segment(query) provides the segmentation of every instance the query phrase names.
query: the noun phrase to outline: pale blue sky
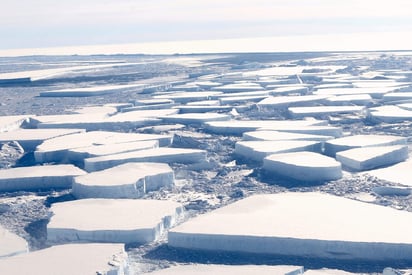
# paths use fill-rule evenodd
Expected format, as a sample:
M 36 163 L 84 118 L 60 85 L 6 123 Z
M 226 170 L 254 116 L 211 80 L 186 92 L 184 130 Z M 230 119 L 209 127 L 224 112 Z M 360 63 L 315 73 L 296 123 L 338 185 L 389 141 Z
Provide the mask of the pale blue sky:
M 401 32 L 412 32 L 412 0 L 393 0 L 389 1 L 373 0 L 252 0 L 248 1 L 242 0 L 58 0 L 18 0 L 12 1 L 2 0 L 0 12 L 0 49 L 33 48 L 80 45 L 113 44 L 144 42 L 242 38 L 283 36 L 343 34 L 372 32 L 376 33 Z M 412 36 L 404 39 L 412 40 Z

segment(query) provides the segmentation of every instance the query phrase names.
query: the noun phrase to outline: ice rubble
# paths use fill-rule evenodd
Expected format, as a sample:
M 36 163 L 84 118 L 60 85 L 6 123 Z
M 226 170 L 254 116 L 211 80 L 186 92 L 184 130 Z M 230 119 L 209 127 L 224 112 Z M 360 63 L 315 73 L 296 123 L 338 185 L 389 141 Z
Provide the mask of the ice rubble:
M 197 163 L 206 161 L 206 151 L 197 149 L 171 148 L 156 148 L 109 155 L 84 159 L 84 169 L 89 172 L 102 170 L 105 169 L 128 162 L 150 162 L 173 163 Z
M 392 165 L 399 162 L 406 160 L 408 157 L 408 146 L 404 145 L 396 145 L 392 146 L 383 146 L 371 147 L 357 148 L 343 151 L 336 153 L 336 159 L 344 165 L 344 167 L 347 167 L 356 171 L 361 171 L 368 170 L 384 166 Z
M 291 152 L 293 153 L 272 154 L 264 158 L 263 163 L 263 168 L 267 174 L 274 173 L 274 174 L 301 181 L 327 181 L 340 179 L 342 176 L 341 164 L 334 159 L 317 153 L 309 152 Z
M 187 265 L 173 266 L 169 268 L 164 269 L 153 272 L 152 275 L 172 275 L 176 274 L 183 275 L 209 274 L 218 275 L 235 275 L 239 274 L 246 275 L 253 275 L 257 274 L 262 275 L 297 275 L 304 274 L 304 268 L 297 266 L 276 266 L 254 265 L 214 265 L 210 264 L 206 265 L 192 264 L 194 265 Z
M 321 117 L 327 115 L 345 114 L 350 113 L 354 113 L 358 114 L 365 110 L 365 107 L 361 106 L 318 106 L 314 107 L 292 107 L 288 108 L 288 110 L 292 117 L 296 118 L 311 117 Z
M 19 254 L 27 253 L 29 249 L 28 248 L 28 243 L 22 238 L 10 232 L 4 228 L 0 225 L 0 263 L 3 257 L 8 257 Z M 0 268 L 3 272 L 4 269 Z
M 406 145 L 408 140 L 404 137 L 388 135 L 353 135 L 326 141 L 324 145 L 324 151 L 326 155 L 333 156 L 338 152 L 351 149 L 362 147 L 389 146 L 392 145 Z
M 264 130 L 260 130 L 262 131 L 255 131 L 247 132 L 243 133 L 242 140 L 246 141 L 250 141 L 254 140 L 256 141 L 271 140 L 275 141 L 288 140 L 296 140 L 319 141 L 324 141 L 335 138 L 331 136 L 315 135 L 309 134 L 291 133 L 287 132 Z
M 25 254 L 2 259 L 0 259 L 0 269 L 3 274 L 23 275 L 30 274 L 52 275 L 95 274 L 120 275 L 125 275 L 127 268 L 127 255 L 122 244 L 73 244 L 59 245 Z
M 157 190 L 163 187 L 169 187 L 174 185 L 174 174 L 169 165 L 161 163 L 127 163 L 97 172 L 75 177 L 73 181 L 72 194 L 77 198 L 137 198 L 141 197 L 147 192 Z
M 112 145 L 116 144 L 141 141 L 154 140 L 158 141 L 160 146 L 169 146 L 172 142 L 172 136 L 168 135 L 145 134 L 133 133 L 123 133 L 104 131 L 92 131 L 90 132 L 68 135 L 50 139 L 45 141 L 37 147 L 34 153 L 35 159 L 38 162 L 49 162 L 58 161 L 60 162 L 68 160 L 68 150 L 78 148 L 88 147 L 100 145 Z
M 46 140 L 53 138 L 70 134 L 82 133 L 86 131 L 82 129 L 18 129 L 18 130 L 0 133 L 0 142 L 16 141 L 23 147 L 25 151 L 34 151 L 37 146 Z
M 235 154 L 241 157 L 246 160 L 251 160 L 255 161 L 262 162 L 265 157 L 272 154 L 279 153 L 307 151 L 317 152 L 321 152 L 322 148 L 322 143 L 317 141 L 299 140 L 292 140 L 270 141 L 264 140 L 266 141 L 240 141 L 236 143 L 235 148 Z
M 24 190 L 40 190 L 58 188 L 71 188 L 73 177 L 86 174 L 86 172 L 72 165 L 46 165 L 42 166 L 21 167 L 0 170 L 0 191 L 4 192 L 8 192 Z
M 129 90 L 142 88 L 145 86 L 142 84 L 131 84 L 127 85 L 108 85 L 91 87 L 79 88 L 65 89 L 49 91 L 40 92 L 40 97 L 79 97 L 98 96 Z
M 12 131 L 18 129 L 24 123 L 29 121 L 29 116 L 22 115 L 19 115 L 15 116 L 0 116 L 0 133 L 5 132 Z
M 183 213 L 183 209 L 181 205 L 175 202 L 158 200 L 120 199 L 84 199 L 53 204 L 50 210 L 53 214 L 47 226 L 47 240 L 54 243 L 79 242 L 147 243 L 156 240 L 170 227 L 174 225 Z
M 335 196 L 318 193 L 280 193 L 265 195 L 255 195 L 192 219 L 170 230 L 168 236 L 168 245 L 176 248 L 257 253 L 337 259 L 396 260 L 412 260 L 412 236 L 409 232 L 412 222 L 412 213 Z M 388 224 L 396 225 L 388 231 Z M 296 207 L 298 204 L 305 207 Z

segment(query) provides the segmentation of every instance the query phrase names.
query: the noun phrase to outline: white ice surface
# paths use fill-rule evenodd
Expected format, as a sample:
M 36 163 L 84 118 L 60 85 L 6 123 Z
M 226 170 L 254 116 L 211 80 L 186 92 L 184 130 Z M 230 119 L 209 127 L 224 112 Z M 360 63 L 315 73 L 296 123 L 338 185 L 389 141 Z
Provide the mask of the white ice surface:
M 302 274 L 307 275 L 357 275 L 354 273 L 352 273 L 340 270 L 332 269 L 318 269 L 316 270 L 307 270 Z
M 391 208 L 320 193 L 278 193 L 280 194 L 255 195 L 192 219 L 172 229 L 168 235 L 168 243 L 171 247 L 206 250 L 260 253 L 294 256 L 340 259 L 400 260 L 412 260 L 412 235 L 410 231 L 412 224 L 412 213 Z
M 292 121 L 270 120 L 229 120 L 231 121 L 209 122 L 205 123 L 206 129 L 212 132 L 219 134 L 231 134 L 240 135 L 248 131 L 253 131 L 262 128 L 272 129 L 294 127 L 299 128 L 307 126 L 318 125 L 325 125 L 328 123 L 323 120 L 304 120 Z
M 352 95 L 367 94 L 371 96 L 373 98 L 381 98 L 383 95 L 392 91 L 396 88 L 393 87 L 369 87 L 365 88 L 335 88 L 321 89 L 313 92 L 314 95 L 325 95 L 331 97 L 331 96 L 335 96 Z
M 325 103 L 329 105 L 343 105 L 352 104 L 365 106 L 373 102 L 373 101 L 372 97 L 368 94 L 357 94 L 353 95 L 348 95 L 336 96 L 330 97 L 325 100 Z
M 387 106 L 383 106 L 374 108 L 370 110 L 370 114 L 369 115 L 373 118 L 383 122 L 389 123 L 393 123 L 405 121 L 411 121 L 412 119 L 412 111 L 398 107 L 398 106 L 389 105 Z
M 268 172 L 280 175 L 302 181 L 321 181 L 336 180 L 342 177 L 341 164 L 334 159 L 323 155 L 311 152 L 296 152 L 292 153 L 275 154 L 267 156 L 263 161 L 263 169 Z
M 169 93 L 161 95 L 156 95 L 152 97 L 155 99 L 167 99 L 175 101 L 173 102 L 184 103 L 191 102 L 193 101 L 206 100 L 210 99 L 215 96 L 222 94 L 222 92 L 212 91 L 202 91 L 200 92 L 181 92 Z
M 242 83 L 234 83 L 216 87 L 212 87 L 211 90 L 221 91 L 225 93 L 244 92 L 252 91 L 256 91 L 263 90 L 263 87 L 256 83 L 249 82 L 246 82 Z
M 303 85 L 287 85 L 289 86 L 284 86 L 276 87 L 273 91 L 269 92 L 274 95 L 283 94 L 281 95 L 290 94 L 299 94 L 303 95 L 307 93 L 309 90 L 309 88 L 307 86 Z
M 159 146 L 169 146 L 172 142 L 172 136 L 168 135 L 147 134 L 133 133 L 123 133 L 103 131 L 92 131 L 90 132 L 82 133 L 63 136 L 47 140 L 38 146 L 34 154 L 36 162 L 42 162 L 63 161 L 68 159 L 68 150 L 71 149 L 86 147 L 101 145 L 108 145 L 140 141 L 151 140 L 159 141 Z
M 393 146 L 383 146 L 371 147 L 357 148 L 343 151 L 336 153 L 336 159 L 340 162 L 345 166 L 356 171 L 361 171 L 368 170 L 384 166 L 392 165 L 399 162 L 406 160 L 408 157 L 408 146 L 404 145 L 395 145 Z
M 71 188 L 73 177 L 86 174 L 86 172 L 72 165 L 46 165 L 42 166 L 21 167 L 0 170 L 0 191 L 38 190 L 39 189 L 64 188 Z
M 0 225 L 0 262 L 3 257 L 7 257 L 28 252 L 28 245 L 27 241 L 5 229 Z M 0 269 L 3 274 L 3 270 L 1 267 Z
M 257 106 L 261 108 L 271 109 L 276 108 L 286 108 L 292 106 L 305 106 L 309 104 L 319 103 L 324 101 L 329 96 L 325 95 L 306 95 L 302 96 L 298 95 L 300 96 L 285 96 L 269 97 L 257 103 Z
M 8 258 L 0 259 L 0 268 L 2 274 L 15 275 L 57 275 L 71 275 L 75 274 L 82 275 L 102 274 L 111 275 L 124 275 L 127 268 L 127 255 L 122 244 L 69 244 L 65 245 L 59 245 L 29 253 L 23 255 L 19 255 Z
M 146 243 L 158 239 L 161 234 L 170 227 L 173 226 L 183 213 L 183 209 L 181 205 L 175 202 L 158 200 L 120 199 L 84 199 L 53 204 L 50 210 L 53 214 L 47 226 L 47 241 L 62 243 L 67 242 L 111 242 L 134 243 Z
M 268 97 L 268 96 L 263 95 L 260 95 L 256 96 L 241 96 L 225 97 L 219 98 L 220 104 L 224 105 L 229 104 L 236 104 L 252 102 L 258 102 Z
M 15 116 L 0 116 L 0 133 L 5 132 L 12 131 L 18 129 L 24 122 L 28 122 L 29 120 L 29 116 L 21 115 L 17 115 Z
M 80 88 L 65 89 L 40 92 L 40 97 L 77 97 L 98 96 L 103 95 L 110 94 L 123 91 L 136 89 L 144 87 L 144 84 L 130 84 L 128 85 L 107 85 L 90 87 Z
M 91 158 L 84 159 L 84 169 L 89 172 L 102 170 L 105 169 L 128 162 L 150 162 L 173 163 L 194 163 L 206 161 L 206 151 L 202 150 L 194 149 L 172 148 L 165 148 L 161 147 L 159 148 L 151 149 L 122 153 Z
M 388 93 L 384 95 L 383 96 L 382 100 L 386 102 L 391 101 L 411 100 L 412 100 L 412 92 L 391 92 L 393 93 Z
M 67 157 L 70 161 L 75 162 L 83 162 L 85 158 L 97 157 L 106 155 L 122 153 L 147 149 L 158 148 L 158 140 L 147 140 L 145 141 L 137 141 L 120 143 L 99 145 L 93 145 L 85 147 L 75 148 L 67 150 Z
M 186 113 L 184 114 L 176 114 L 165 116 L 160 117 L 164 122 L 168 123 L 189 124 L 202 124 L 206 122 L 213 121 L 225 121 L 230 120 L 231 117 L 229 115 L 213 113 Z
M 77 198 L 137 198 L 141 197 L 147 192 L 157 190 L 163 187 L 169 187 L 174 185 L 174 174 L 172 169 L 167 164 L 157 163 L 126 163 L 112 168 L 76 177 L 73 179 L 72 194 Z
M 336 153 L 342 151 L 362 147 L 386 146 L 393 145 L 406 145 L 408 140 L 404 137 L 388 135 L 352 135 L 354 136 L 349 136 L 330 140 L 326 141 L 324 146 L 325 148 L 325 154 L 331 156 L 335 156 Z
M 201 274 L 208 275 L 258 275 L 298 275 L 303 274 L 304 270 L 303 267 L 295 266 L 276 266 L 254 265 L 215 265 L 193 264 L 191 265 L 185 265 L 175 266 L 150 273 L 150 274 L 155 275 L 173 275 L 177 274 L 182 275 L 203 275 Z
M 322 135 L 327 136 L 340 137 L 343 135 L 343 131 L 341 127 L 329 126 L 300 126 L 293 124 L 295 123 L 289 123 L 291 124 L 279 125 L 280 126 L 273 125 L 269 127 L 264 127 L 256 129 L 265 131 L 270 130 L 274 130 L 283 132 L 296 133 L 303 134 Z
M 190 113 L 197 113 L 216 112 L 228 112 L 232 110 L 234 106 L 228 105 L 190 105 L 188 104 L 184 106 L 179 106 L 178 108 L 181 114 Z
M 399 163 L 389 167 L 373 170 L 368 171 L 367 173 L 380 179 L 385 180 L 391 182 L 400 184 L 404 186 L 412 187 L 412 159 L 408 159 L 408 160 Z
M 23 147 L 25 151 L 33 151 L 37 146 L 43 142 L 48 139 L 66 135 L 85 132 L 85 130 L 81 129 L 18 129 L 18 130 L 0 133 L 0 142 L 16 141 Z
M 235 154 L 245 159 L 250 160 L 261 162 L 266 156 L 277 153 L 296 152 L 304 151 L 321 152 L 322 146 L 321 142 L 317 141 L 299 140 L 281 140 L 269 141 L 266 140 L 262 141 L 240 141 L 235 144 Z
M 317 106 L 315 107 L 292 107 L 288 108 L 289 113 L 295 118 L 310 117 L 317 117 L 321 116 L 338 114 L 353 113 L 359 114 L 360 113 L 366 108 L 362 106 Z
M 260 131 L 255 131 L 247 132 L 243 133 L 242 140 L 246 141 L 259 140 L 271 140 L 275 141 L 288 140 L 298 140 L 319 141 L 324 141 L 335 138 L 331 136 L 314 135 L 308 134 L 293 133 L 277 131 L 266 131 L 262 130 Z

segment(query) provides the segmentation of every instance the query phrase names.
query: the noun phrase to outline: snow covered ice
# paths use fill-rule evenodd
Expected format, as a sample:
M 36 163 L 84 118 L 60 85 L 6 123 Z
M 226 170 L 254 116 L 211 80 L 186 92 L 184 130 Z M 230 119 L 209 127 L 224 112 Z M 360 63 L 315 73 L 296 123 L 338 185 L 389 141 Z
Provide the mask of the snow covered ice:
M 410 260 L 412 256 L 412 237 L 409 231 L 412 221 L 412 214 L 408 212 L 320 193 L 282 193 L 278 194 L 256 195 L 239 201 L 206 214 L 201 215 L 172 229 L 168 235 L 170 246 L 178 248 L 223 251 L 243 252 L 337 259 Z M 397 224 L 388 231 L 387 224 Z
M 157 240 L 167 229 L 175 224 L 180 218 L 183 213 L 183 209 L 181 205 L 175 202 L 169 201 L 152 200 L 110 199 L 83 199 L 81 200 L 71 201 L 54 204 L 51 208 L 52 216 L 47 226 L 47 240 L 50 242 L 60 243 L 75 242 L 98 242 L 143 243 L 151 242 Z
M 19 254 L 26 253 L 28 252 L 28 245 L 27 241 L 20 237 L 15 234 L 14 234 L 0 226 L 0 262 L 3 257 L 8 257 Z M 0 270 L 2 270 L 1 267 Z

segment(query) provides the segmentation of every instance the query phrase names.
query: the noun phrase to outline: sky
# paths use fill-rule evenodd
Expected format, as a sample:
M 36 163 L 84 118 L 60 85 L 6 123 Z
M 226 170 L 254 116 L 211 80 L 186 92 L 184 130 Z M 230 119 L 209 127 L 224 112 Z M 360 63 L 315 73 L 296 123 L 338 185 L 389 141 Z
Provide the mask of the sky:
M 202 40 L 207 41 L 212 46 L 214 40 L 224 48 L 224 43 L 231 41 L 233 49 L 243 39 L 256 40 L 255 46 L 265 46 L 256 43 L 273 43 L 273 49 L 284 50 L 293 46 L 298 49 L 315 50 L 321 47 L 312 39 L 318 39 L 319 44 L 324 44 L 323 48 L 345 46 L 349 51 L 363 43 L 366 49 L 375 50 L 385 46 L 394 49 L 412 49 L 412 1 L 408 0 L 298 0 L 134 0 L 17 0 L 13 1 L 1 0 L 0 19 L 0 50 L 60 47 L 91 45 L 111 45 L 140 43 L 150 48 L 162 41 L 165 48 L 180 41 L 185 43 Z M 365 37 L 371 38 L 365 41 Z

